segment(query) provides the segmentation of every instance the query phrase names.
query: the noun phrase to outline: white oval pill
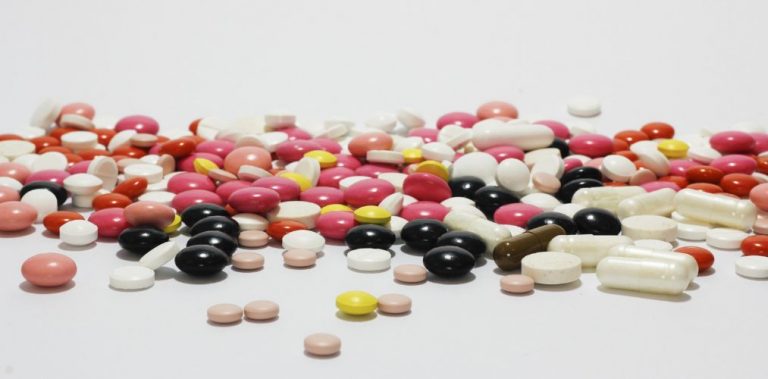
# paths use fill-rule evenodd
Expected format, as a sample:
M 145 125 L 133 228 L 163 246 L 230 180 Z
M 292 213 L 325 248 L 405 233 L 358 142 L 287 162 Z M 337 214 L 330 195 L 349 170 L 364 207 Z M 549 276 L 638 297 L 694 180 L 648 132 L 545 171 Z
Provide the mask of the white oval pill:
M 532 193 L 521 197 L 520 202 L 538 207 L 545 211 L 550 211 L 562 204 L 558 199 L 551 195 L 546 193 Z
M 311 251 L 317 253 L 321 252 L 325 245 L 325 238 L 315 232 L 307 230 L 295 230 L 285 235 L 282 240 L 282 247 L 287 250 L 294 249 L 302 249 Z
M 161 166 L 156 165 L 140 163 L 131 165 L 125 168 L 123 172 L 126 179 L 130 179 L 138 177 L 142 177 L 146 179 L 150 184 L 160 182 L 163 178 L 163 170 Z
M 64 188 L 72 194 L 77 195 L 92 195 L 102 187 L 103 181 L 98 177 L 94 175 L 83 173 L 71 175 L 63 180 Z
M 395 215 L 399 214 L 402 209 L 403 205 L 404 195 L 398 192 L 396 192 L 389 195 L 382 200 L 378 205 L 378 206 L 383 208 L 387 210 L 391 215 Z
M 523 123 L 510 124 L 501 120 L 493 119 L 485 119 L 474 124 L 472 128 L 473 134 L 472 143 L 477 149 L 484 150 L 492 147 L 509 145 L 518 147 L 523 150 L 533 150 L 547 147 L 551 145 L 554 140 L 554 132 L 548 127 L 544 125 Z
M 240 213 L 231 217 L 239 224 L 241 231 L 252 230 L 258 230 L 262 231 L 266 229 L 269 222 L 266 218 L 260 215 L 251 213 Z
M 645 164 L 646 167 L 652 171 L 659 177 L 667 175 L 669 172 L 669 162 L 667 158 L 662 153 L 657 150 L 640 150 L 639 152 L 635 153 L 640 161 Z
M 595 117 L 601 113 L 601 103 L 598 98 L 591 96 L 577 96 L 570 98 L 567 102 L 567 110 L 571 115 L 579 117 Z
M 581 210 L 587 208 L 584 206 L 579 204 L 571 203 L 566 204 L 558 205 L 552 211 L 567 215 L 572 218 L 577 212 Z
M 61 109 L 61 105 L 56 101 L 46 97 L 38 106 L 33 113 L 30 121 L 30 125 L 39 128 L 46 129 L 52 125 L 59 116 Z
M 609 155 L 603 158 L 600 169 L 603 174 L 610 179 L 617 182 L 628 182 L 637 171 L 637 169 L 633 162 L 624 156 L 616 155 Z
M 98 177 L 103 181 L 102 188 L 111 191 L 116 186 L 119 173 L 118 165 L 113 158 L 104 156 L 96 156 L 88 166 L 87 173 Z
M 535 283 L 539 284 L 556 285 L 571 283 L 579 279 L 581 274 L 581 259 L 577 256 L 572 254 L 560 252 L 538 252 L 524 257 L 521 262 L 521 274 L 533 279 Z
M 706 244 L 713 247 L 722 249 L 733 250 L 739 249 L 743 240 L 750 235 L 740 230 L 725 228 L 714 228 L 708 230 L 706 233 Z
M 397 113 L 397 120 L 402 124 L 409 129 L 413 129 L 423 127 L 425 126 L 426 122 L 424 118 L 420 113 L 413 109 L 409 108 L 402 108 Z
M 706 234 L 710 227 L 700 225 L 678 222 L 678 238 L 681 239 L 691 241 L 702 241 L 706 240 Z
M 56 196 L 50 191 L 46 189 L 35 189 L 26 193 L 21 197 L 20 201 L 30 205 L 37 210 L 37 218 L 35 222 L 38 223 L 42 222 L 45 217 L 49 214 L 57 211 L 58 205 Z
M 362 248 L 349 251 L 347 254 L 347 263 L 349 268 L 355 270 L 368 272 L 377 271 L 381 271 L 389 269 L 391 261 L 391 255 L 389 251 L 381 249 L 367 248 Z
M 320 206 L 311 202 L 301 201 L 287 201 L 281 203 L 273 210 L 268 214 L 268 220 L 273 221 L 290 220 L 300 222 L 310 229 L 315 228 L 315 221 L 320 214 Z
M 13 178 L 9 177 L 0 177 L 0 186 L 6 186 L 12 188 L 17 191 L 20 191 L 23 186 L 19 181 Z
M 497 180 L 497 168 L 499 165 L 496 159 L 490 154 L 482 152 L 473 152 L 460 156 L 451 166 L 452 177 L 472 176 L 480 178 L 487 184 L 494 184 Z M 508 173 L 500 172 L 507 178 L 515 176 L 515 172 Z M 526 167 L 525 173 L 529 172 Z
M 91 130 L 95 128 L 95 126 L 91 119 L 78 114 L 69 113 L 60 116 L 59 120 L 59 124 L 61 127 L 72 128 L 83 130 Z
M 762 279 L 768 278 L 768 257 L 755 255 L 750 256 L 744 256 L 737 259 L 735 263 L 735 267 L 736 273 L 747 278 Z
M 88 131 L 75 131 L 73 132 L 67 133 L 61 136 L 61 142 L 62 146 L 66 147 L 74 151 L 76 151 L 94 148 L 98 143 L 98 137 L 95 133 Z
M 382 173 L 377 176 L 378 180 L 379 179 L 385 180 L 391 183 L 395 188 L 397 192 L 402 192 L 403 184 L 408 175 L 401 173 Z
M 31 172 L 36 172 L 46 170 L 53 170 L 62 171 L 66 169 L 68 164 L 67 159 L 65 155 L 59 152 L 49 152 L 42 154 L 34 161 L 32 165 Z
M 428 160 L 445 161 L 453 161 L 455 155 L 455 151 L 448 145 L 444 143 L 438 142 L 431 142 L 426 144 L 421 147 L 423 157 Z
M 526 164 L 517 159 L 509 158 L 499 163 L 496 169 L 495 178 L 498 185 L 508 190 L 515 192 L 521 192 L 528 188 L 528 186 L 530 179 L 530 172 Z
M 401 232 L 403 228 L 409 221 L 399 216 L 391 216 L 390 221 L 384 226 L 395 234 L 396 238 L 400 238 Z
M 168 241 L 157 246 L 142 256 L 138 262 L 141 265 L 150 269 L 155 270 L 174 259 L 180 249 L 179 245 L 174 241 Z
M 73 220 L 64 224 L 60 227 L 59 234 L 61 240 L 68 245 L 77 246 L 86 246 L 96 241 L 98 237 L 98 227 L 94 224 L 85 220 Z
M 153 191 L 151 192 L 147 192 L 139 196 L 137 200 L 144 201 L 150 201 L 160 203 L 169 206 L 172 204 L 172 201 L 176 195 L 175 193 L 164 191 Z
M 361 176 L 355 175 L 357 176 L 353 176 L 347 177 L 339 181 L 339 187 L 342 191 L 346 191 L 349 187 L 358 182 L 364 180 L 370 179 L 370 177 L 365 176 Z
M 0 141 L 0 155 L 12 160 L 23 155 L 29 154 L 33 154 L 36 148 L 34 144 L 30 142 L 26 141 L 18 140 L 7 140 L 3 141 Z
M 115 134 L 110 140 L 108 144 L 107 148 L 110 152 L 120 147 L 125 146 L 130 144 L 131 138 L 138 133 L 134 130 L 124 130 Z
M 672 219 L 660 216 L 652 215 L 638 215 L 629 217 L 622 219 L 622 234 L 628 236 L 634 240 L 641 239 L 654 239 L 671 242 L 675 241 L 677 237 L 677 223 Z
M 366 160 L 370 162 L 376 163 L 391 164 L 402 164 L 404 161 L 404 155 L 400 152 L 388 150 L 369 150 L 366 155 Z
M 155 277 L 155 273 L 153 269 L 138 265 L 133 266 L 126 266 L 115 268 L 109 276 L 109 283 L 112 288 L 120 290 L 139 290 L 148 288 L 154 285 Z
M 380 112 L 376 114 L 365 120 L 365 124 L 367 127 L 375 129 L 389 133 L 393 131 L 397 124 L 397 117 L 390 113 Z

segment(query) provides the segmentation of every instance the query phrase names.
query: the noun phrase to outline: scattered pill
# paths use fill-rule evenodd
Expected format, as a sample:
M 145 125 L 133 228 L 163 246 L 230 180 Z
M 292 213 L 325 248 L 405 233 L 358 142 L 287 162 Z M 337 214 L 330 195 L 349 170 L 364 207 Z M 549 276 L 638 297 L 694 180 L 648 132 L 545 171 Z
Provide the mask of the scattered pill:
M 708 230 L 706 234 L 706 241 L 707 245 L 717 248 L 731 250 L 739 249 L 743 240 L 749 236 L 748 234 L 740 230 L 725 228 L 714 228 Z
M 304 249 L 289 249 L 284 252 L 283 255 L 284 264 L 289 267 L 300 268 L 304 268 L 314 266 L 316 262 L 317 258 L 317 253 L 313 251 Z
M 356 291 L 349 291 L 339 294 L 336 298 L 336 307 L 343 313 L 354 316 L 361 316 L 369 314 L 375 311 L 378 305 L 376 297 L 367 292 L 354 290 Z
M 514 274 L 503 276 L 500 280 L 500 286 L 503 291 L 516 294 L 527 293 L 534 289 L 534 280 L 530 277 L 524 275 Z
M 135 266 L 125 266 L 114 269 L 109 276 L 109 283 L 112 288 L 120 290 L 141 290 L 149 288 L 154 285 L 155 277 L 155 271 L 147 267 L 137 265 Z
M 404 283 L 420 283 L 426 281 L 428 271 L 422 266 L 411 264 L 404 264 L 395 267 L 393 271 L 395 280 Z
M 768 257 L 756 255 L 744 256 L 737 259 L 735 265 L 736 269 L 736 273 L 747 278 L 760 279 L 768 278 Z
M 211 306 L 207 310 L 207 317 L 210 322 L 220 324 L 230 324 L 238 322 L 243 318 L 243 310 L 241 307 L 234 304 L 224 304 L 218 304 Z
M 244 314 L 247 319 L 259 321 L 271 320 L 277 318 L 279 314 L 279 306 L 277 303 L 267 300 L 255 300 L 257 301 L 252 301 L 245 305 L 244 310 Z
M 323 356 L 330 356 L 338 354 L 341 348 L 341 340 L 335 335 L 324 333 L 317 333 L 307 336 L 304 340 L 304 348 L 306 352 L 312 355 Z
M 74 246 L 86 246 L 96 241 L 98 237 L 98 227 L 94 224 L 88 221 L 82 220 L 72 220 L 60 226 L 59 231 L 60 239 L 66 244 Z
M 33 285 L 41 287 L 59 287 L 65 285 L 71 281 L 77 272 L 77 267 L 74 261 L 65 255 L 57 253 L 42 253 L 33 256 L 24 261 L 21 267 L 21 272 L 24 278 Z
M 528 255 L 521 260 L 521 274 L 533 279 L 536 284 L 557 285 L 570 283 L 580 279 L 581 271 L 581 260 L 576 256 L 572 254 L 560 252 L 539 252 Z
M 380 249 L 370 248 L 361 248 L 352 250 L 347 253 L 347 264 L 350 269 L 366 272 L 372 272 L 381 271 L 389 269 L 391 260 L 391 255 L 389 251 Z
M 383 313 L 390 314 L 404 314 L 410 312 L 412 307 L 412 301 L 410 297 L 400 294 L 385 294 L 378 297 L 378 310 Z

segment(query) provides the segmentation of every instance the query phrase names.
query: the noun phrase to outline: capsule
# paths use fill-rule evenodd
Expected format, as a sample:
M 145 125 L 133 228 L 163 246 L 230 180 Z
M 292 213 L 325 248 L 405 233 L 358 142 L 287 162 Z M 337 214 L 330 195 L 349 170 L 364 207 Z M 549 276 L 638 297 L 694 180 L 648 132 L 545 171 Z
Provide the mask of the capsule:
M 676 194 L 674 198 L 675 211 L 685 217 L 700 221 L 729 227 L 741 230 L 749 230 L 757 219 L 757 209 L 751 201 L 737 199 L 690 189 L 683 189 Z
M 549 224 L 543 226 L 537 227 L 515 236 L 511 238 L 500 242 L 493 250 L 493 257 L 494 261 L 501 270 L 512 270 L 520 268 L 522 259 L 528 255 L 539 252 L 546 251 L 550 241 L 557 236 L 563 235 L 567 232 L 562 227 L 556 224 Z
M 688 271 L 682 264 L 665 260 L 654 260 L 624 257 L 609 256 L 600 261 L 596 269 L 597 278 L 603 286 L 610 288 L 669 295 L 680 295 L 688 286 Z
M 477 234 L 486 243 L 486 253 L 491 253 L 496 246 L 503 240 L 512 237 L 511 233 L 508 228 L 472 214 L 455 210 L 450 212 L 443 218 L 443 223 L 447 225 L 451 230 L 458 230 L 470 232 Z
M 621 219 L 631 216 L 638 215 L 656 215 L 669 217 L 674 209 L 674 205 L 673 200 L 676 193 L 673 189 L 668 188 L 664 188 L 652 192 L 644 193 L 622 200 L 618 205 L 618 209 L 617 216 Z
M 652 260 L 657 260 L 673 262 L 682 265 L 687 271 L 689 283 L 698 276 L 698 265 L 692 256 L 685 254 L 681 254 L 670 251 L 661 251 L 633 245 L 620 245 L 612 247 L 609 251 L 609 256 L 613 256 L 633 258 Z
M 614 213 L 618 212 L 618 205 L 621 201 L 646 192 L 641 186 L 606 186 L 604 187 L 592 187 L 579 189 L 573 196 L 571 202 L 590 207 L 596 207 L 606 209 Z
M 472 142 L 475 147 L 482 150 L 498 146 L 507 146 L 511 145 L 527 151 L 539 149 L 547 147 L 554 141 L 554 134 L 550 128 L 546 126 L 537 124 L 520 123 L 510 127 L 506 122 L 493 119 L 488 119 L 476 123 L 472 128 L 473 134 Z
M 624 236 L 583 234 L 585 235 L 569 235 L 557 236 L 550 241 L 547 250 L 565 252 L 573 254 L 579 257 L 582 261 L 582 267 L 595 267 L 600 260 L 608 256 L 610 249 L 615 246 L 622 245 L 630 245 L 634 242 L 631 238 Z

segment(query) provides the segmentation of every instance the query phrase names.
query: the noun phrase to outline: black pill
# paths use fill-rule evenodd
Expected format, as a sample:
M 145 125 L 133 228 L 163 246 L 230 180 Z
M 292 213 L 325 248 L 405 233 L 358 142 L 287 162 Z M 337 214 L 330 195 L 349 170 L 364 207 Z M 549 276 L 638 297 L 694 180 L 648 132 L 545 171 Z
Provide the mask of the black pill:
M 219 249 L 212 246 L 200 245 L 194 245 L 185 248 L 179 251 L 175 258 L 175 265 L 183 272 L 192 276 L 208 276 L 216 274 L 224 269 L 229 262 L 229 257 Z
M 169 241 L 169 236 L 161 230 L 152 227 L 144 226 L 137 227 L 131 227 L 123 230 L 118 237 L 118 244 L 125 250 L 137 254 L 143 255 L 159 245 Z
M 484 241 L 475 233 L 463 231 L 451 231 L 440 236 L 437 241 L 436 246 L 454 246 L 462 248 L 468 251 L 476 258 L 485 253 L 487 247 Z
M 68 197 L 67 191 L 60 185 L 56 183 L 49 181 L 35 181 L 27 184 L 23 186 L 19 192 L 19 198 L 23 197 L 27 192 L 37 189 L 44 189 L 49 191 L 54 194 L 57 200 L 58 206 L 62 206 L 66 201 Z
M 485 182 L 481 179 L 477 177 L 469 176 L 463 176 L 461 177 L 453 178 L 448 181 L 449 186 L 452 192 L 452 197 L 460 197 L 473 198 L 475 193 L 481 188 L 485 186 Z
M 561 179 L 561 183 L 564 184 L 577 179 L 594 179 L 602 182 L 603 176 L 599 169 L 592 167 L 586 166 L 582 166 L 570 170 L 562 175 Z
M 561 157 L 566 157 L 571 154 L 568 145 L 564 140 L 557 138 L 555 138 L 549 148 L 556 148 L 560 151 L 561 155 Z
M 447 227 L 440 221 L 429 219 L 417 219 L 409 222 L 404 225 L 400 234 L 401 238 L 409 248 L 419 251 L 426 251 L 431 249 L 436 246 L 439 237 L 448 232 Z
M 608 235 L 618 235 L 622 230 L 621 222 L 614 214 L 604 209 L 591 207 L 580 210 L 573 215 L 573 220 L 581 234 Z
M 397 238 L 394 233 L 383 226 L 371 224 L 364 224 L 353 227 L 349 230 L 345 237 L 345 242 L 350 249 L 369 248 L 383 249 L 386 250 L 390 248 Z
M 213 230 L 225 233 L 234 238 L 238 238 L 240 230 L 239 224 L 234 220 L 225 216 L 209 216 L 197 221 L 189 230 L 189 235 L 194 236 L 203 232 Z
M 226 254 L 231 257 L 238 247 L 237 241 L 227 234 L 220 231 L 213 230 L 199 233 L 190 238 L 187 242 L 187 247 L 197 245 L 206 245 L 216 247 Z
M 190 227 L 200 220 L 210 216 L 229 216 L 228 212 L 222 207 L 214 204 L 202 203 L 196 204 L 187 207 L 181 214 L 181 218 L 184 225 Z
M 423 263 L 426 269 L 438 277 L 451 278 L 461 277 L 469 273 L 475 264 L 475 257 L 468 251 L 459 247 L 453 246 L 440 246 L 430 250 L 423 256 Z
M 563 228 L 567 234 L 577 234 L 579 231 L 576 225 L 572 219 L 566 215 L 558 212 L 553 212 L 543 212 L 530 218 L 526 226 L 527 229 L 531 229 L 546 225 L 555 224 Z
M 564 203 L 571 203 L 573 196 L 578 190 L 584 188 L 601 187 L 604 185 L 601 181 L 594 179 L 576 179 L 562 185 L 555 195 L 557 199 Z
M 510 191 L 498 186 L 487 186 L 478 190 L 474 195 L 475 206 L 485 214 L 487 218 L 493 220 L 494 214 L 499 207 L 507 204 L 519 202 L 519 198 Z

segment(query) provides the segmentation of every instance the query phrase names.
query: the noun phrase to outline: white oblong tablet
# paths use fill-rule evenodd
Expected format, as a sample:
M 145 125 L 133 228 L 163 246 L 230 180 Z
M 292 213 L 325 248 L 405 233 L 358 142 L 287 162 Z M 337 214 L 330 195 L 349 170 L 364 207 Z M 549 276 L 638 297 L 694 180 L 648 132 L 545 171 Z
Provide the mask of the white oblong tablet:
M 367 127 L 375 129 L 389 133 L 393 131 L 397 124 L 397 117 L 390 113 L 383 112 L 379 112 L 369 118 L 364 122 Z
M 389 195 L 382 200 L 378 205 L 378 206 L 383 208 L 387 210 L 392 215 L 398 215 L 402 209 L 403 205 L 404 195 L 398 192 L 396 192 Z
M 560 252 L 550 252 L 550 251 L 531 254 L 524 257 L 521 262 L 521 271 L 522 275 L 529 276 L 538 284 L 557 285 L 570 283 L 579 279 L 581 274 L 581 259 L 577 256 L 572 254 Z
M 733 250 L 739 249 L 743 240 L 750 235 L 740 230 L 725 228 L 714 228 L 708 230 L 706 233 L 706 244 L 713 247 L 722 249 Z
M 622 219 L 622 234 L 628 236 L 634 240 L 643 239 L 655 239 L 670 242 L 674 242 L 677 237 L 677 223 L 672 219 L 660 216 L 652 215 L 638 215 L 629 217 Z
M 349 268 L 354 270 L 367 272 L 376 271 L 382 271 L 390 268 L 391 260 L 391 255 L 389 251 L 381 249 L 367 248 L 362 248 L 349 251 L 347 254 L 347 263 Z
M 400 164 L 404 163 L 404 157 L 402 152 L 393 151 L 389 150 L 369 150 L 366 154 L 366 160 L 370 162 L 376 163 L 391 164 Z
M 59 152 L 46 152 L 48 153 L 41 154 L 32 164 L 31 172 L 36 172 L 44 170 L 56 170 L 61 171 L 66 170 L 68 163 L 67 159 L 65 155 Z
M 413 109 L 409 108 L 401 108 L 397 113 L 397 120 L 409 129 L 419 128 L 425 126 L 426 122 L 424 118 L 420 113 Z
M 63 184 L 66 190 L 75 195 L 89 195 L 93 194 L 101 188 L 104 182 L 98 177 L 94 175 L 83 173 L 71 175 L 64 179 Z
M 497 182 L 499 172 L 496 168 L 500 165 L 493 156 L 484 152 L 472 152 L 461 156 L 451 165 L 451 177 L 473 176 L 482 179 L 487 184 L 492 184 Z M 516 172 L 512 172 L 510 176 L 506 172 L 501 172 L 505 179 L 516 176 Z M 527 166 L 524 172 L 528 173 Z M 518 162 L 523 163 L 518 160 Z
M 558 199 L 551 195 L 546 193 L 532 193 L 521 197 L 520 202 L 538 207 L 546 211 L 551 211 L 562 204 Z
M 659 177 L 667 175 L 669 172 L 669 162 L 667 158 L 662 153 L 657 150 L 652 151 L 650 150 L 642 150 L 636 153 L 636 154 L 641 162 L 645 164 L 647 168 L 654 172 Z
M 448 145 L 444 143 L 438 142 L 429 142 L 431 143 L 424 144 L 421 148 L 422 152 L 422 156 L 427 160 L 446 161 L 453 161 L 455 155 L 455 151 Z
M 35 189 L 26 193 L 21 197 L 20 201 L 30 205 L 37 210 L 37 216 L 36 223 L 40 223 L 48 214 L 55 212 L 58 208 L 57 198 L 52 192 L 46 189 Z
M 744 256 L 737 259 L 735 263 L 735 267 L 736 273 L 747 278 L 762 279 L 768 278 L 768 257 L 755 255 L 750 256 Z
M 268 227 L 269 221 L 264 217 L 260 215 L 251 213 L 240 213 L 231 217 L 239 224 L 241 231 L 252 230 L 257 230 L 264 231 Z
M 30 121 L 30 125 L 39 128 L 46 129 L 52 125 L 59 116 L 61 109 L 61 105 L 56 101 L 46 97 L 38 106 L 33 113 Z
M 392 216 L 389 222 L 384 226 L 395 234 L 396 238 L 400 238 L 401 232 L 403 228 L 409 221 L 399 216 Z
M 471 199 L 464 197 L 452 197 L 442 201 L 440 204 L 448 208 L 452 208 L 458 206 L 474 206 L 475 202 Z
M 149 164 L 140 163 L 131 165 L 125 168 L 123 172 L 126 179 L 129 179 L 137 177 L 141 177 L 146 178 L 149 184 L 160 182 L 163 178 L 163 170 L 161 166 Z
M 701 145 L 699 146 L 693 146 L 687 151 L 687 156 L 697 162 L 708 164 L 714 160 L 722 156 L 719 152 L 715 150 L 708 145 Z
M 600 169 L 603 175 L 616 182 L 627 182 L 634 176 L 637 171 L 636 165 L 626 157 L 619 155 L 609 155 L 603 158 Z
M 315 232 L 307 230 L 295 230 L 285 235 L 282 240 L 282 245 L 285 250 L 298 249 L 308 250 L 317 253 L 321 252 L 325 245 L 325 238 Z
M 466 128 L 456 125 L 447 125 L 441 129 L 438 135 L 438 142 L 442 142 L 445 143 L 455 150 L 456 149 L 463 147 L 469 143 L 472 139 L 473 134 L 471 129 Z
M 639 239 L 632 242 L 636 246 L 661 251 L 670 251 L 675 247 L 671 243 L 664 241 L 652 239 Z
M 301 201 L 287 201 L 281 203 L 273 210 L 268 213 L 268 220 L 273 221 L 290 220 L 300 222 L 312 230 L 315 226 L 315 221 L 320 213 L 320 206 L 311 202 Z
M 98 237 L 98 227 L 94 224 L 85 220 L 73 220 L 64 224 L 60 227 L 59 234 L 61 240 L 68 245 L 77 246 L 86 246 L 96 241 Z
M 112 288 L 122 290 L 139 290 L 148 288 L 154 285 L 155 277 L 155 272 L 150 268 L 138 265 L 133 266 L 125 266 L 114 269 L 109 276 L 109 283 Z
M 254 181 L 260 178 L 273 176 L 272 174 L 265 170 L 255 166 L 249 165 L 244 165 L 239 168 L 237 175 L 240 180 L 249 181 Z
M 577 96 L 570 98 L 567 102 L 567 110 L 569 114 L 579 117 L 595 117 L 601 113 L 601 103 L 599 99 L 593 96 Z
M 150 201 L 160 203 L 165 205 L 170 206 L 176 194 L 166 191 L 153 191 L 151 192 L 147 192 L 139 196 L 137 200 L 144 201 Z
M 174 241 L 168 241 L 157 246 L 142 256 L 138 263 L 143 266 L 153 270 L 155 270 L 174 259 L 180 249 L 179 245 Z
M 377 176 L 378 179 L 386 180 L 392 184 L 395 188 L 397 192 L 402 192 L 404 180 L 407 178 L 407 175 L 402 173 L 390 173 L 382 173 Z
M 27 154 L 33 154 L 35 151 L 35 145 L 31 142 L 19 140 L 6 140 L 4 141 L 0 141 L 0 155 L 4 156 L 10 160 L 13 160 L 18 157 Z
M 496 169 L 495 178 L 498 185 L 508 190 L 515 192 L 521 192 L 528 188 L 528 185 L 530 181 L 530 171 L 525 163 L 515 158 L 508 158 L 499 163 Z
M 692 241 L 705 241 L 706 239 L 707 232 L 710 228 L 706 226 L 679 222 L 678 223 L 678 238 L 685 240 Z
M 61 136 L 61 142 L 62 146 L 66 147 L 74 151 L 76 151 L 94 148 L 98 143 L 98 137 L 95 133 L 88 131 L 75 131 L 73 132 L 67 133 Z
M 299 160 L 294 167 L 292 171 L 302 175 L 308 179 L 312 184 L 312 186 L 316 186 L 318 181 L 321 169 L 319 161 L 311 158 L 306 157 Z

